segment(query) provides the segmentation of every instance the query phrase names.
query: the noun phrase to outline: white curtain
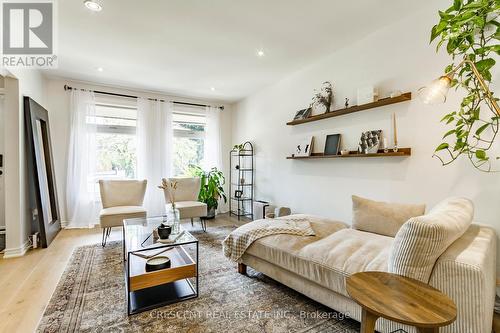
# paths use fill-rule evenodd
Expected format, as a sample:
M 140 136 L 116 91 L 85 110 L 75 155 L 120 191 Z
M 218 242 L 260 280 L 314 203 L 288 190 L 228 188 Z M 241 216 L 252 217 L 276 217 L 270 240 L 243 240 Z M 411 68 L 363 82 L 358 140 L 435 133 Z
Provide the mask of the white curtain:
M 165 201 L 163 193 L 157 186 L 161 184 L 162 178 L 171 176 L 172 162 L 172 143 L 173 139 L 172 118 L 172 102 L 167 102 L 154 101 L 144 98 L 138 98 L 138 117 L 137 126 L 138 148 L 137 172 L 139 179 L 147 179 L 148 183 L 145 198 L 144 205 L 147 210 L 148 216 L 157 216 L 162 215 L 165 211 Z
M 96 185 L 94 177 L 96 149 L 95 140 L 96 126 L 87 122 L 93 123 L 92 119 L 95 117 L 95 97 L 93 92 L 73 89 L 70 96 L 70 132 L 68 161 L 66 191 L 66 209 L 68 222 L 67 227 L 74 228 L 92 227 L 93 225 L 99 223 L 97 219 L 100 205 L 96 197 Z
M 209 171 L 211 168 L 216 167 L 220 170 L 222 169 L 221 125 L 221 112 L 220 108 L 207 106 L 206 109 L 206 125 L 205 129 L 204 152 L 204 157 L 203 166 L 206 171 Z

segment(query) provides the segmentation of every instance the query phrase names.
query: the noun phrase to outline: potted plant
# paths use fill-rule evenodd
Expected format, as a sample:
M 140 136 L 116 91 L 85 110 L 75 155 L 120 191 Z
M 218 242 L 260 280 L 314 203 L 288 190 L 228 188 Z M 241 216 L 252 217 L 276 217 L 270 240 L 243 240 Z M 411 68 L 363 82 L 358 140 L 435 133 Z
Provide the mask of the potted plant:
M 223 186 L 225 183 L 225 178 L 222 172 L 215 167 L 208 171 L 204 171 L 201 167 L 194 165 L 190 165 L 189 170 L 189 174 L 195 177 L 201 178 L 201 186 L 199 195 L 198 200 L 207 204 L 207 218 L 210 219 L 215 217 L 215 212 L 218 207 L 220 199 L 223 199 L 225 204 L 227 202 L 227 198 Z

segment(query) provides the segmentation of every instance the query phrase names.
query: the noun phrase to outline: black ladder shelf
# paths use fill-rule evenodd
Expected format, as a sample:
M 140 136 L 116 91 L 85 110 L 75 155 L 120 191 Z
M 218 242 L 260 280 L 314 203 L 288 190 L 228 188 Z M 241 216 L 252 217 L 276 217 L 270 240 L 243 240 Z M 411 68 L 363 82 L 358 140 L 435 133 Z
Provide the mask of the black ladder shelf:
M 239 221 L 243 216 L 253 220 L 254 180 L 254 149 L 252 143 L 246 142 L 242 145 L 242 149 L 234 149 L 230 151 L 230 182 L 229 180 L 230 187 L 229 214 L 232 215 L 237 216 Z

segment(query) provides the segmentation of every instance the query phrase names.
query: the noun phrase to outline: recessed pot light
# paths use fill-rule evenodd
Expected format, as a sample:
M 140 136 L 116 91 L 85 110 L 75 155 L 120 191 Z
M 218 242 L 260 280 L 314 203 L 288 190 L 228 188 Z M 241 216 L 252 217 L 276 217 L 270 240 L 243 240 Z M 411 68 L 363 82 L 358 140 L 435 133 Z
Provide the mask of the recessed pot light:
M 96 0 L 85 0 L 84 3 L 85 7 L 90 10 L 96 12 L 100 12 L 102 9 L 102 5 Z
M 217 89 L 215 87 L 211 87 L 210 89 L 211 91 L 215 91 Z
M 99 72 L 103 72 L 104 71 L 103 67 L 98 67 L 95 69 Z
M 257 55 L 260 57 L 263 57 L 265 55 L 264 50 L 260 49 L 257 51 Z

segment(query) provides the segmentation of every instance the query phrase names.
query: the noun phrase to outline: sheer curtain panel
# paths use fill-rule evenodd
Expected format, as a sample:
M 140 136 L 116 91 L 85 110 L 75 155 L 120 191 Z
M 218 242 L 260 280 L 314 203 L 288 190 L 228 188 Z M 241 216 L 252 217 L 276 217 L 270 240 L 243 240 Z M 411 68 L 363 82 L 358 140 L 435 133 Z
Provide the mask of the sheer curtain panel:
M 205 129 L 204 152 L 204 157 L 203 168 L 207 171 L 214 167 L 219 168 L 217 169 L 222 170 L 222 158 L 221 135 L 221 112 L 220 108 L 207 106 L 206 109 L 206 125 Z
M 173 104 L 169 102 L 154 101 L 144 98 L 138 98 L 138 117 L 137 124 L 138 146 L 138 160 L 137 165 L 138 179 L 147 179 L 148 183 L 144 203 L 148 216 L 157 216 L 162 215 L 165 211 L 165 201 L 163 193 L 157 186 L 161 184 L 162 178 L 171 176 L 173 131 L 172 126 L 172 112 Z
M 67 223 L 66 227 L 71 228 L 78 228 L 91 227 L 99 222 L 97 220 L 100 206 L 96 191 L 96 179 L 94 179 L 95 169 L 95 158 L 96 154 L 95 137 L 96 129 L 95 120 L 95 97 L 93 92 L 89 91 L 83 91 L 79 89 L 72 89 L 70 97 L 70 132 L 66 190 L 66 203 Z

